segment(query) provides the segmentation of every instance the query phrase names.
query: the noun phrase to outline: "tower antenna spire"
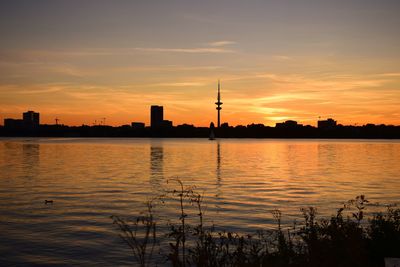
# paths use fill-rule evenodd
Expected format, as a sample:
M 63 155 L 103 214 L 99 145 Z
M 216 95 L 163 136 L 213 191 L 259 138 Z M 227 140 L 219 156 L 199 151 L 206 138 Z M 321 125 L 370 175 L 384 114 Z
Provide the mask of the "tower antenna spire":
M 214 103 L 218 106 L 216 107 L 218 116 L 217 117 L 217 127 L 220 128 L 220 110 L 222 109 L 221 105 L 224 103 L 221 102 L 220 91 L 220 81 L 218 78 L 218 89 L 217 98 L 217 102 Z

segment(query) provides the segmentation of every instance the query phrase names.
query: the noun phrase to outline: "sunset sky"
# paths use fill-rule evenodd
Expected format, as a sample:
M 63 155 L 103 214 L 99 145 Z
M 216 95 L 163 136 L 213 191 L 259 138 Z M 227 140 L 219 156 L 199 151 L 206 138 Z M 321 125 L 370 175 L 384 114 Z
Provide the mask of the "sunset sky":
M 4 118 L 20 118 L 22 112 L 30 109 L 41 113 L 41 123 L 53 124 L 57 116 L 64 125 L 92 124 L 104 117 L 109 125 L 129 124 L 134 121 L 149 123 L 150 104 L 163 105 L 165 118 L 177 124 L 188 123 L 204 127 L 217 118 L 215 108 L 217 81 L 221 79 L 222 106 L 221 121 L 232 125 L 258 123 L 270 125 L 290 119 L 306 124 L 316 125 L 318 118 L 332 117 L 342 124 L 386 123 L 400 125 L 400 1 L 396 0 L 275 0 L 213 0 L 83 1 L 27 1 L 12 0 L 0 2 L 0 124 Z

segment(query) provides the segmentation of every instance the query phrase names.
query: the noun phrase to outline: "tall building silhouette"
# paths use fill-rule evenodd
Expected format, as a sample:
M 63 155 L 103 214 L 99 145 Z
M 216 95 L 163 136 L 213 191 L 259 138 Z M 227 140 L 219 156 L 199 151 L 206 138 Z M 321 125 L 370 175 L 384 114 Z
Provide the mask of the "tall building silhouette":
M 159 128 L 163 126 L 163 106 L 153 105 L 151 107 L 151 128 Z
M 39 113 L 32 111 L 28 111 L 23 113 L 23 123 L 25 127 L 38 127 L 40 122 L 39 121 Z
M 216 107 L 217 111 L 217 127 L 220 128 L 220 110 L 222 109 L 221 105 L 224 103 L 221 102 L 220 95 L 220 82 L 218 79 L 218 87 L 217 102 L 214 103 L 218 106 Z

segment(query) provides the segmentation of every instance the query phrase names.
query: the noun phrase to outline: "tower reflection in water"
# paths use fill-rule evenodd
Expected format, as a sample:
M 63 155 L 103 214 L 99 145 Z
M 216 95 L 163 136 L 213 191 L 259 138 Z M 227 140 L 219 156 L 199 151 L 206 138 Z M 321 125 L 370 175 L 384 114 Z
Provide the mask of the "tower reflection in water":
M 217 157 L 216 166 L 216 198 L 218 199 L 222 196 L 221 185 L 222 181 L 221 180 L 221 145 L 219 140 L 218 139 L 217 144 L 216 159 Z

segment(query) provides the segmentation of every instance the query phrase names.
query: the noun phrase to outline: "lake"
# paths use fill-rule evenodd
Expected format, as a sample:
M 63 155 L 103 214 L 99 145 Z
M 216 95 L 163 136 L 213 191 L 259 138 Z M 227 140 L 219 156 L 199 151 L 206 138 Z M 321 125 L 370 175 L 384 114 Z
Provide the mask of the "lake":
M 177 178 L 187 186 L 195 186 L 195 190 L 203 194 L 206 222 L 221 228 L 239 232 L 253 232 L 258 229 L 268 229 L 276 227 L 271 211 L 277 209 L 281 210 L 285 226 L 301 218 L 300 207 L 315 206 L 321 216 L 330 216 L 346 201 L 363 194 L 373 203 L 387 204 L 400 202 L 400 142 L 396 140 L 347 140 L 225 139 L 211 141 L 204 139 L 159 139 L 43 138 L 0 138 L 0 262 L 2 266 L 61 266 L 65 265 L 98 266 L 118 266 L 131 265 L 133 260 L 127 247 L 121 240 L 110 216 L 137 216 L 145 207 L 146 201 L 178 187 Z M 178 214 L 174 200 L 156 206 L 155 211 L 160 220 L 177 220 Z M 44 204 L 45 200 L 53 200 L 53 204 Z M 189 212 L 193 207 L 187 206 Z

